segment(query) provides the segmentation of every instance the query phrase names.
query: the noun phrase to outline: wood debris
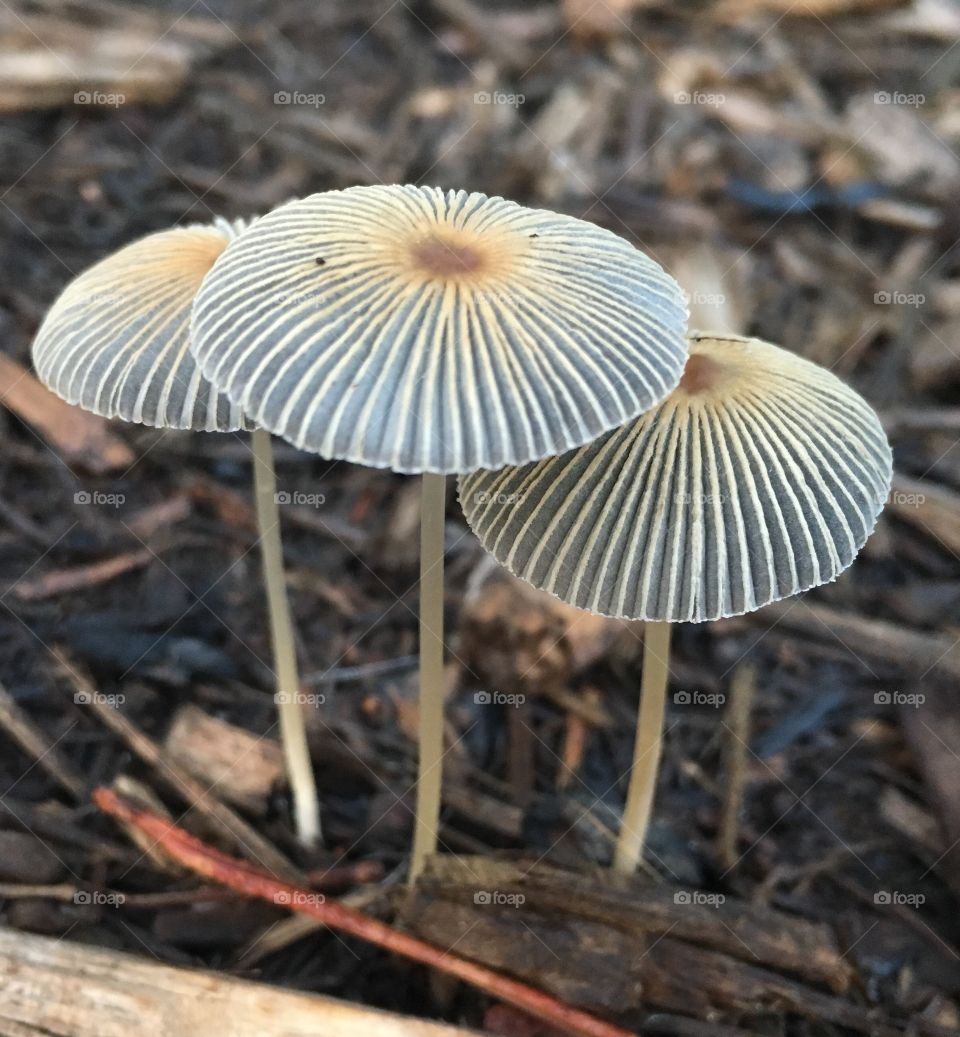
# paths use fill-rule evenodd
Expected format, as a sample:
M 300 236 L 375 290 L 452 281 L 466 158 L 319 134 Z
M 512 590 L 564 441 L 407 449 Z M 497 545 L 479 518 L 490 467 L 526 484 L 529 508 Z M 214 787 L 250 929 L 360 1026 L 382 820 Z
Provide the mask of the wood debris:
M 195 62 L 201 57 L 236 41 L 225 24 L 213 19 L 190 18 L 164 19 L 115 7 L 109 12 L 86 11 L 90 21 L 87 25 L 70 16 L 69 4 L 66 11 L 45 13 L 0 11 L 0 111 L 13 112 L 69 105 L 79 112 L 86 106 L 119 108 L 127 104 L 167 104 L 182 88 Z
M 264 814 L 271 791 L 282 782 L 285 774 L 282 750 L 277 739 L 260 737 L 217 718 L 208 715 L 194 706 L 187 705 L 180 708 L 174 717 L 164 743 L 165 750 L 176 763 L 206 785 L 215 787 L 226 801 L 258 815 Z
M 71 407 L 40 384 L 27 369 L 5 354 L 0 354 L 0 403 L 36 429 L 65 460 L 76 462 L 91 472 L 99 474 L 121 471 L 130 467 L 136 459 L 133 451 L 119 438 L 111 432 L 105 420 L 79 408 Z
M 249 742 L 271 732 L 275 717 L 246 435 L 195 435 L 106 422 L 53 398 L 29 373 L 30 343 L 45 312 L 69 278 L 119 246 L 160 227 L 265 212 L 291 197 L 358 184 L 421 182 L 482 191 L 591 220 L 651 254 L 682 281 L 696 322 L 762 336 L 832 369 L 878 408 L 891 438 L 898 478 L 878 527 L 847 574 L 807 595 L 720 623 L 676 627 L 662 764 L 643 876 L 626 894 L 603 872 L 620 822 L 640 685 L 639 630 L 575 612 L 498 574 L 466 528 L 450 487 L 446 531 L 447 712 L 443 841 L 452 856 L 533 859 L 565 876 L 553 890 L 536 868 L 523 910 L 476 903 L 463 875 L 422 890 L 423 919 L 477 952 L 541 972 L 574 995 L 627 1005 L 629 1029 L 690 1037 L 744 1037 L 756 1033 L 955 1033 L 960 1024 L 954 760 L 960 576 L 958 549 L 960 338 L 958 10 L 952 0 L 733 0 L 691 7 L 652 0 L 439 0 L 391 6 L 360 0 L 275 0 L 269 15 L 161 1 L 137 9 L 108 0 L 32 0 L 0 10 L 0 108 L 7 107 L 0 228 L 9 263 L 0 291 L 0 673 L 10 699 L 0 731 L 0 830 L 45 841 L 70 870 L 48 882 L 11 879 L 0 921 L 185 965 L 259 969 L 277 983 L 531 1037 L 529 1020 L 464 987 L 442 993 L 410 966 L 336 937 L 313 918 L 278 924 L 275 908 L 209 898 L 209 887 L 90 811 L 89 785 L 110 786 L 217 843 L 306 879 L 373 880 L 347 893 L 383 921 L 395 917 L 407 854 L 416 748 L 417 479 L 313 457 L 276 441 L 279 487 L 324 503 L 283 506 L 284 564 L 296 620 L 327 839 L 313 852 L 297 845 L 275 752 Z M 47 645 L 83 660 L 90 686 L 76 687 L 48 664 Z M 128 910 L 74 904 L 66 886 L 127 894 Z M 79 507 L 77 493 L 124 493 L 124 507 Z M 258 764 L 231 784 L 230 757 L 250 747 Z M 745 668 L 757 674 L 749 719 L 741 713 Z M 680 892 L 726 898 L 724 906 L 673 903 Z M 559 964 L 517 920 L 564 949 Z M 73 700 L 92 688 L 97 706 Z
M 374 1032 L 383 1037 L 468 1037 L 473 1031 L 369 1009 L 330 998 L 294 992 L 200 970 L 174 969 L 152 960 L 28 934 L 4 931 L 0 933 L 0 980 L 5 992 L 0 1009 L 0 1027 L 19 1037 L 58 1030 L 74 1037 L 127 1037 L 132 1031 L 146 1034 L 227 1032 L 234 1037 L 260 1037 L 269 1032 L 283 1033 L 288 1037 L 314 1037 L 318 1032 L 343 1037 L 365 1037 Z

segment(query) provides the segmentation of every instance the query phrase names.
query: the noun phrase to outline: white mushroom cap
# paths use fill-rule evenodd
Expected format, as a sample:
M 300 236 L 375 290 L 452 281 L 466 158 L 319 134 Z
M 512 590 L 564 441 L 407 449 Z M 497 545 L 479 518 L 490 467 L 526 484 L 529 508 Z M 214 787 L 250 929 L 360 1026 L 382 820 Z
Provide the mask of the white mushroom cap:
M 404 472 L 460 472 L 528 461 L 581 445 L 654 405 L 678 383 L 686 356 L 686 306 L 679 286 L 653 261 L 613 233 L 573 218 L 474 193 L 408 186 L 371 186 L 318 194 L 276 208 L 230 246 L 204 283 L 195 303 L 192 347 L 204 374 L 259 424 L 304 449 L 326 456 Z
M 34 365 L 42 382 L 60 397 L 100 415 L 158 427 L 230 432 L 246 426 L 240 410 L 203 378 L 188 346 L 190 313 L 196 290 L 230 240 L 242 231 L 245 224 L 218 219 L 211 226 L 197 225 L 156 232 L 121 248 L 75 278 L 53 304 L 36 335 L 32 349 Z
M 867 402 L 827 370 L 759 339 L 692 334 L 691 356 L 679 387 L 656 409 L 580 449 L 539 463 L 460 477 L 460 499 L 468 521 L 486 549 L 516 575 L 578 607 L 613 616 L 659 621 L 704 621 L 744 613 L 835 579 L 853 560 L 871 532 L 888 495 L 892 476 L 891 451 L 879 421 Z

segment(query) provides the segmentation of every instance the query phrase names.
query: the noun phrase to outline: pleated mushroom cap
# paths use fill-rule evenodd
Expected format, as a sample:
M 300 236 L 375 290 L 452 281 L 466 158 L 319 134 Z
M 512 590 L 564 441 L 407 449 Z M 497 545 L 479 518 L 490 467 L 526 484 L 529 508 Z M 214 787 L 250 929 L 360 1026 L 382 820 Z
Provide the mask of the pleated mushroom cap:
M 534 464 L 460 477 L 460 499 L 468 521 L 486 549 L 514 574 L 580 608 L 613 616 L 669 622 L 704 621 L 740 614 L 834 579 L 851 563 L 872 530 L 888 494 L 892 476 L 890 448 L 877 417 L 865 401 L 829 371 L 759 339 L 692 334 L 691 355 L 679 387 L 656 409 L 579 450 Z
M 217 219 L 212 226 L 190 226 L 153 233 L 118 250 L 78 276 L 65 289 L 45 316 L 33 344 L 33 361 L 41 381 L 64 400 L 100 415 L 158 427 L 228 432 L 245 427 L 241 411 L 204 379 L 188 347 L 191 307 L 198 287 L 232 238 L 243 229 L 243 223 Z
M 205 375 L 258 423 L 302 448 L 325 456 L 403 472 L 460 472 L 524 462 L 576 447 L 654 405 L 678 383 L 686 356 L 686 306 L 678 285 L 656 263 L 614 234 L 583 221 L 479 194 L 409 186 L 370 186 L 313 195 L 275 209 L 231 245 L 204 284 L 194 306 L 193 347 Z

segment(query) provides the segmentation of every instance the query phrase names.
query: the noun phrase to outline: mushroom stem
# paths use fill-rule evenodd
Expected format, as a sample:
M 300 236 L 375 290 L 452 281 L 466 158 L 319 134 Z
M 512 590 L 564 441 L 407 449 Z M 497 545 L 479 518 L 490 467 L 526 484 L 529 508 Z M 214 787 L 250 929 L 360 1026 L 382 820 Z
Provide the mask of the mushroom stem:
M 646 622 L 645 629 L 640 701 L 631 772 L 622 822 L 614 857 L 614 869 L 633 874 L 642 856 L 646 833 L 651 815 L 662 747 L 662 733 L 664 720 L 670 648 L 671 624 L 666 622 Z
M 308 846 L 314 845 L 321 837 L 319 804 L 301 704 L 295 640 L 285 582 L 271 433 L 258 427 L 251 432 L 254 467 L 255 503 L 267 599 L 276 682 L 276 697 L 282 746 L 293 799 L 295 825 L 299 841 Z
M 422 476 L 421 517 L 419 749 L 415 827 L 410 868 L 410 882 L 415 881 L 430 854 L 436 850 L 441 802 L 444 691 L 443 644 L 444 525 L 445 521 L 446 479 L 444 475 L 427 473 Z

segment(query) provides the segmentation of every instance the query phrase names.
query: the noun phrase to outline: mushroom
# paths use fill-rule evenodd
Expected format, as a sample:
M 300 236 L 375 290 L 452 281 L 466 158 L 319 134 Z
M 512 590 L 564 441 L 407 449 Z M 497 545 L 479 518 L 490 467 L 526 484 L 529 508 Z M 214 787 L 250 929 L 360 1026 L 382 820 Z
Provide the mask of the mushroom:
M 690 356 L 678 388 L 657 408 L 575 451 L 536 463 L 461 476 L 458 490 L 465 515 L 484 547 L 516 576 L 586 611 L 646 621 L 641 700 L 634 760 L 614 866 L 633 872 L 642 852 L 659 759 L 672 623 L 709 621 L 745 613 L 835 579 L 852 561 L 871 533 L 886 498 L 892 478 L 890 447 L 876 415 L 865 401 L 830 372 L 773 344 L 741 336 L 694 333 L 690 339 Z
M 412 877 L 436 845 L 442 751 L 442 614 L 445 475 L 530 461 L 579 446 L 656 404 L 678 383 L 686 356 L 685 303 L 678 285 L 651 259 L 609 231 L 570 217 L 479 194 L 406 185 L 357 187 L 310 196 L 275 209 L 229 247 L 199 291 L 193 311 L 192 348 L 205 376 L 256 422 L 306 450 L 331 458 L 422 476 L 420 754 Z
M 218 219 L 211 225 L 194 225 L 150 234 L 114 252 L 74 279 L 50 308 L 33 342 L 33 361 L 41 381 L 62 398 L 100 415 L 162 428 L 231 432 L 247 427 L 243 413 L 204 378 L 188 348 L 190 310 L 199 285 L 229 243 L 247 229 L 247 222 Z M 256 510 L 262 551 L 275 664 L 280 727 L 293 798 L 296 827 L 302 842 L 312 845 L 320 836 L 319 808 L 300 701 L 294 638 L 284 583 L 272 447 L 269 431 L 252 429 Z

